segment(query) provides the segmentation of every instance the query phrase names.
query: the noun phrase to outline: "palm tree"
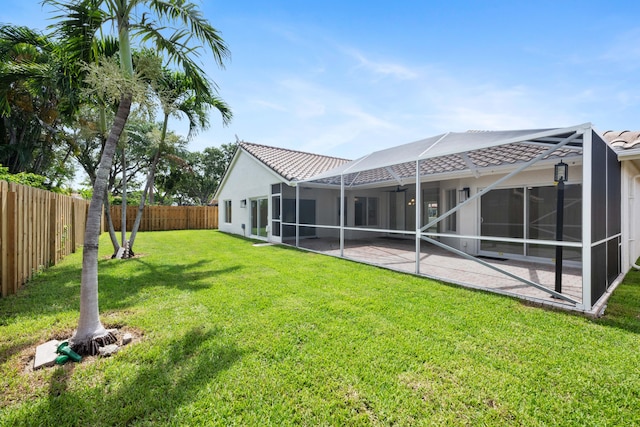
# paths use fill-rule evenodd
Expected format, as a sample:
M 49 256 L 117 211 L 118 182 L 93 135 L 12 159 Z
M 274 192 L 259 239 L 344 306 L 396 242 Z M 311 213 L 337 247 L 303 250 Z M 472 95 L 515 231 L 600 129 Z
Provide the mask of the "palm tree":
M 66 18 L 64 13 L 78 3 L 89 2 L 98 10 L 103 11 L 104 22 L 113 23 L 118 36 L 121 68 L 125 76 L 132 77 L 134 73 L 131 49 L 132 37 L 143 43 L 153 43 L 158 51 L 166 54 L 168 60 L 180 67 L 192 79 L 198 91 L 206 88 L 205 73 L 195 61 L 192 55 L 198 51 L 189 43 L 193 37 L 206 45 L 218 65 L 223 67 L 223 61 L 228 55 L 227 47 L 216 29 L 202 15 L 195 4 L 182 0 L 93 0 L 67 1 L 45 0 L 45 4 L 53 5 L 64 12 L 56 18 Z M 71 347 L 81 354 L 96 354 L 99 346 L 115 342 L 115 337 L 105 329 L 99 318 L 97 265 L 101 215 L 109 173 L 113 161 L 116 145 L 122 133 L 131 109 L 133 95 L 131 91 L 124 87 L 112 126 L 106 141 L 97 173 L 87 219 L 84 244 L 81 286 L 80 317 L 77 330 L 70 341 Z M 182 27 L 173 31 L 169 25 L 162 25 L 164 21 Z M 136 10 L 145 10 L 140 14 L 135 14 Z
M 65 141 L 61 136 L 63 111 L 70 93 L 62 88 L 58 79 L 61 63 L 55 54 L 56 48 L 56 41 L 44 34 L 26 27 L 6 25 L 0 25 L 0 162 L 9 168 L 11 173 L 30 172 L 45 175 L 56 181 L 69 171 L 59 167 L 69 151 L 61 149 Z
M 147 180 L 136 215 L 129 241 L 129 257 L 134 255 L 133 246 L 140 224 L 147 196 L 149 194 L 150 203 L 153 203 L 153 192 L 155 171 L 161 153 L 165 148 L 168 122 L 171 115 L 185 115 L 189 121 L 189 138 L 196 134 L 198 130 L 208 128 L 208 114 L 210 107 L 218 110 L 222 117 L 223 125 L 227 125 L 232 117 L 232 113 L 228 105 L 216 95 L 213 87 L 208 84 L 206 90 L 197 91 L 191 79 L 183 72 L 169 70 L 165 68 L 161 77 L 156 83 L 156 91 L 162 108 L 163 116 L 162 128 L 159 143 L 155 151 L 147 176 Z
M 56 53 L 63 60 L 64 68 L 62 83 L 74 89 L 70 92 L 75 95 L 69 102 L 76 113 L 74 126 L 84 131 L 70 137 L 68 141 L 77 160 L 83 167 L 90 179 L 91 184 L 94 185 L 97 170 L 107 137 L 108 116 L 115 113 L 118 104 L 109 105 L 102 95 L 94 92 L 88 100 L 82 89 L 87 86 L 85 80 L 87 73 L 86 64 L 98 64 L 101 59 L 113 57 L 119 53 L 118 38 L 101 32 L 101 28 L 107 18 L 106 12 L 99 8 L 100 0 L 81 1 L 56 4 L 62 13 L 56 23 L 50 26 L 58 40 Z M 109 207 L 108 199 L 105 194 L 104 212 L 115 256 L 120 247 L 114 229 Z M 109 185 L 106 191 L 108 195 Z

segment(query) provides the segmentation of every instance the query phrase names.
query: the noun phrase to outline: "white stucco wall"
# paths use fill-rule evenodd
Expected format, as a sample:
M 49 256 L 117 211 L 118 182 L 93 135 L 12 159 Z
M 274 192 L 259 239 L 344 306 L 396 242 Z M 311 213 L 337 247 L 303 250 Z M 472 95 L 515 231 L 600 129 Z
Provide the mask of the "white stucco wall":
M 272 210 L 271 201 L 271 185 L 282 182 L 282 178 L 262 164 L 240 149 L 218 194 L 219 212 L 219 227 L 221 231 L 250 237 L 251 228 L 250 215 L 250 199 L 265 197 L 269 200 L 269 219 L 271 215 Z M 232 223 L 225 223 L 225 200 L 232 200 Z M 241 200 L 246 200 L 246 207 L 240 208 Z M 242 224 L 245 224 L 245 230 L 242 229 Z
M 640 170 L 632 161 L 622 161 L 622 168 L 621 192 L 622 240 L 622 271 L 627 272 L 640 256 L 640 220 L 638 220 L 638 212 L 640 212 Z

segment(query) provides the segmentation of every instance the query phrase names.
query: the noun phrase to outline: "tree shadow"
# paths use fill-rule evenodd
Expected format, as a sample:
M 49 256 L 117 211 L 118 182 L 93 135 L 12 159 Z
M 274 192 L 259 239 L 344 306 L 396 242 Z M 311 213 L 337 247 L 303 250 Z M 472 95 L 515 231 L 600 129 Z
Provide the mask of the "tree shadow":
M 69 265 L 56 266 L 35 276 L 22 287 L 17 293 L 0 299 L 0 326 L 8 325 L 15 317 L 26 314 L 41 314 L 56 313 L 77 305 L 79 298 L 79 289 L 81 268 Z
M 169 264 L 157 265 L 138 259 L 125 261 L 139 265 L 134 272 L 124 280 L 120 269 L 122 261 L 100 264 L 99 269 L 100 310 L 107 309 L 126 308 L 130 303 L 137 292 L 151 286 L 173 287 L 181 290 L 196 291 L 212 287 L 206 280 L 219 276 L 233 273 L 243 267 L 239 264 L 218 269 L 202 269 L 211 261 L 201 260 L 188 264 L 173 265 Z M 79 309 L 80 293 L 81 267 L 69 266 L 57 266 L 31 280 L 16 294 L 0 299 L 0 327 L 13 323 L 17 317 L 52 315 L 66 311 L 75 311 Z
M 73 375 L 74 371 L 82 366 L 73 364 L 57 367 L 50 381 L 48 398 L 41 404 L 36 403 L 33 410 L 19 411 L 11 421 L 11 425 L 105 425 L 156 424 L 177 423 L 173 417 L 182 406 L 190 403 L 210 382 L 214 381 L 221 371 L 227 370 L 244 355 L 234 344 L 226 343 L 220 337 L 219 329 L 199 327 L 189 330 L 182 336 L 169 342 L 160 349 L 154 347 L 152 351 L 145 351 L 144 359 L 135 359 L 135 353 L 128 353 L 129 348 L 125 347 L 110 360 L 106 360 L 100 371 L 89 381 L 81 375 Z M 119 363 L 116 369 L 106 369 L 108 363 Z
M 25 318 L 30 319 L 48 316 L 53 317 L 49 326 L 55 327 L 59 321 L 58 314 L 70 311 L 77 311 L 79 306 L 79 286 L 80 270 L 72 266 L 56 266 L 56 267 L 36 275 L 15 294 L 0 299 L 0 365 L 5 363 L 13 356 L 33 346 L 43 338 L 36 335 L 25 335 L 5 332 L 4 327 L 12 327 L 15 331 L 15 324 Z M 69 328 L 61 325 L 61 330 Z M 54 337 L 47 336 L 45 341 Z
M 189 264 L 154 264 L 138 258 L 125 261 L 136 265 L 135 269 L 124 282 L 121 273 L 116 263 L 112 266 L 101 266 L 99 277 L 100 306 L 102 310 L 121 309 L 126 308 L 135 303 L 135 296 L 146 288 L 153 287 L 173 288 L 183 291 L 195 292 L 208 289 L 214 286 L 211 279 L 233 273 L 241 269 L 242 265 L 234 265 L 216 269 L 208 269 L 204 268 L 212 261 L 208 260 L 199 260 Z

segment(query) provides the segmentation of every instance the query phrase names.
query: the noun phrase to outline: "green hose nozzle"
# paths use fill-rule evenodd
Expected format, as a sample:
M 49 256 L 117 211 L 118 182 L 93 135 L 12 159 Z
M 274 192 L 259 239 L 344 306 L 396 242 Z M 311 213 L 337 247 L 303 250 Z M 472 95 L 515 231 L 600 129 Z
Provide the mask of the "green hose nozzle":
M 76 362 L 82 361 L 82 357 L 72 350 L 69 346 L 68 342 L 64 340 L 57 348 L 56 352 L 59 354 L 66 356 Z M 61 359 L 61 364 L 65 363 L 68 359 L 63 361 Z

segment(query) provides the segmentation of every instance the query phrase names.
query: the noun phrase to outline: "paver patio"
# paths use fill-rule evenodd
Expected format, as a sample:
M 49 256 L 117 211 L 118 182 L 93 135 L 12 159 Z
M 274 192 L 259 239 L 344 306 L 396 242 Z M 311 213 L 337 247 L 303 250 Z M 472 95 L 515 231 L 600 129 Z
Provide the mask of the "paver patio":
M 569 302 L 554 298 L 545 292 L 471 260 L 458 256 L 426 242 L 421 242 L 420 275 L 471 288 L 480 289 L 512 296 L 542 304 L 573 310 L 575 306 Z M 389 238 L 345 241 L 344 258 L 399 271 L 415 274 L 415 241 L 407 239 Z M 483 258 L 483 261 L 521 277 L 540 284 L 553 290 L 555 286 L 555 266 L 551 264 Z M 564 266 L 562 278 L 562 293 L 579 302 L 582 302 L 582 272 L 580 268 Z M 340 245 L 337 239 L 314 238 L 300 240 L 300 248 L 333 256 L 340 257 Z

